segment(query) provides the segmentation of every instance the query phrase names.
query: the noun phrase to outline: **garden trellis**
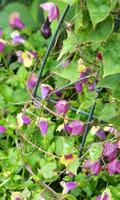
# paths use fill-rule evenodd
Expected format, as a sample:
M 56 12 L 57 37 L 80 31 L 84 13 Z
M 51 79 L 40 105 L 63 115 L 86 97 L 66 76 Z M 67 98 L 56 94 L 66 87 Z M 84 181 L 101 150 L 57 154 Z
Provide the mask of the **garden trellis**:
M 40 101 L 41 101 L 42 97 L 37 95 L 38 89 L 42 79 L 42 75 L 46 65 L 47 60 L 49 56 L 51 50 L 54 44 L 59 31 L 66 16 L 66 15 L 69 11 L 70 5 L 67 5 L 67 6 L 64 11 L 63 15 L 60 20 L 58 26 L 48 47 L 47 51 L 43 60 L 43 62 L 39 72 L 39 74 L 37 82 L 33 95 L 33 97 Z M 94 115 L 94 111 L 95 109 L 96 103 L 94 103 L 94 105 L 90 108 L 90 112 L 88 113 L 84 111 L 80 111 L 81 114 L 88 116 L 87 124 L 86 125 L 82 140 L 79 148 L 79 152 L 78 156 L 81 157 L 83 148 L 89 131 L 91 127 L 91 122 L 93 119 L 97 119 L 98 118 Z M 85 79 L 83 78 L 82 80 L 82 78 L 74 82 L 68 84 L 52 92 L 48 97 L 48 101 L 51 103 L 55 104 L 57 102 L 51 98 L 51 95 L 55 93 L 63 90 L 69 86 L 73 85 L 74 84 L 83 80 Z M 77 109 L 71 106 L 71 110 L 74 110 L 72 111 L 77 112 Z M 95 90 L 99 93 L 102 90 L 96 88 Z M 39 65 L 40 59 L 38 59 L 36 65 L 37 66 Z

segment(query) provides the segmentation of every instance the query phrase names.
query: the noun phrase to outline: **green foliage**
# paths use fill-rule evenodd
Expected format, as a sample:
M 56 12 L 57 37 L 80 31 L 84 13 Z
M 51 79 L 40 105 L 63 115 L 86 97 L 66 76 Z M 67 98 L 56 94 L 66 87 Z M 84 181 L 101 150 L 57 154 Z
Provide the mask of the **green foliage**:
M 111 0 L 113 1 L 109 0 L 108 1 L 104 0 L 99 1 L 95 0 L 87 0 L 87 4 L 89 12 L 93 25 L 94 29 L 96 25 L 96 24 L 104 20 L 109 14 L 111 10 L 113 10 L 117 2 L 117 0 Z
M 65 8 L 69 3 L 70 7 L 48 59 L 40 83 L 51 86 L 49 91 L 55 93 L 51 95 L 52 101 L 48 97 L 40 101 L 35 100 L 32 96 L 35 88 L 29 88 L 29 82 L 32 72 L 38 76 L 46 52 L 51 39 L 45 40 L 40 32 L 40 28 L 46 19 L 48 12 L 42 10 L 38 4 L 51 1 L 38 0 L 26 1 L 21 0 L 17 2 L 13 1 L 1 1 L 0 24 L 3 34 L 0 38 L 0 44 L 2 41 L 5 45 L 4 51 L 0 52 L 0 125 L 6 128 L 5 132 L 0 133 L 0 200 L 14 200 L 18 197 L 24 200 L 36 200 L 43 199 L 48 200 L 52 199 L 85 200 L 95 200 L 98 195 L 108 194 L 111 199 L 119 200 L 120 196 L 119 192 L 120 186 L 119 182 L 120 176 L 119 169 L 111 176 L 108 167 L 109 159 L 103 155 L 105 142 L 119 143 L 120 119 L 120 56 L 119 52 L 120 48 L 120 32 L 118 27 L 118 32 L 113 32 L 115 17 L 118 16 L 120 2 L 116 0 L 89 0 L 85 1 L 71 0 L 52 0 L 59 7 L 60 13 L 59 20 L 52 21 L 50 26 L 52 35 L 53 36 Z M 20 18 L 25 25 L 25 29 L 21 30 L 9 26 L 9 15 L 15 11 L 19 12 Z M 92 163 L 99 160 L 101 166 L 101 172 L 96 176 L 91 173 L 91 169 L 83 166 L 86 160 L 90 160 Z M 65 100 L 69 102 L 69 111 L 65 114 L 57 114 L 55 105 L 57 100 Z M 75 189 L 70 189 L 69 193 L 63 194 L 66 182 L 71 182 L 74 180 L 78 185 Z M 81 76 L 85 77 L 85 73 L 90 76 L 82 82 L 82 91 L 76 91 L 75 84 Z M 25 41 L 20 44 L 15 44 L 12 37 L 14 31 L 18 31 L 20 35 Z M 88 134 L 83 148 L 82 146 L 82 156 L 78 157 L 82 138 L 88 124 Z M 46 134 L 43 134 L 39 122 L 40 119 L 48 121 L 48 130 Z M 84 125 L 84 131 L 79 134 L 75 133 L 81 128 L 74 126 L 73 120 L 80 120 L 82 125 Z M 96 135 L 98 128 L 105 132 L 106 140 L 103 140 Z M 91 122 L 88 122 L 89 115 L 91 108 L 96 102 L 96 105 Z M 64 87 L 60 95 L 56 95 L 55 90 Z M 24 115 L 31 119 L 29 123 L 24 122 Z M 38 88 L 38 94 L 42 94 L 40 85 Z M 116 160 L 119 159 L 119 149 L 118 147 Z M 94 88 L 90 88 L 94 85 L 98 90 L 103 89 L 99 92 Z M 70 64 L 63 66 L 66 60 Z M 114 129 L 112 134 L 110 130 L 110 127 Z M 16 56 L 21 52 L 21 57 Z M 37 56 L 31 56 L 35 52 Z M 66 124 L 69 125 L 67 131 Z

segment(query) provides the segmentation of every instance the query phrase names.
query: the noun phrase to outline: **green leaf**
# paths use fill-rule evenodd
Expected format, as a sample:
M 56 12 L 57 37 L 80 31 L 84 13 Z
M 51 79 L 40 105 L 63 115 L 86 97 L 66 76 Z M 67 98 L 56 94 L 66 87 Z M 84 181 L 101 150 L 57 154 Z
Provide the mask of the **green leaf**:
M 119 81 L 113 93 L 113 98 L 115 98 L 119 100 L 120 102 L 120 81 Z
M 71 5 L 77 2 L 79 0 L 59 0 L 59 1 L 69 4 L 67 5 Z
M 67 169 L 74 174 L 77 175 L 77 171 L 79 166 L 80 166 L 79 158 L 75 158 L 71 163 L 67 165 Z
M 67 200 L 77 200 L 73 195 L 69 194 L 66 194 L 62 196 Z
M 119 200 L 120 198 L 120 184 L 113 186 L 111 186 L 109 187 L 113 198 L 115 200 Z
M 118 83 L 119 83 L 120 79 L 120 74 L 115 74 L 107 76 L 105 78 L 101 79 L 97 85 L 98 89 L 99 87 L 108 88 L 114 90 L 116 88 Z
M 101 121 L 101 120 L 106 121 L 108 121 L 113 118 L 117 116 L 117 113 L 114 107 L 114 104 L 110 103 L 107 103 L 104 107 L 104 109 L 102 110 L 100 115 L 98 119 Z
M 93 162 L 98 160 L 101 156 L 102 155 L 103 147 L 101 143 L 100 142 L 98 146 L 98 143 L 93 143 L 90 148 L 89 151 L 90 160 Z
M 96 26 L 95 30 L 90 31 L 90 32 L 87 37 L 87 42 L 99 42 L 106 41 L 111 33 L 113 29 L 113 21 L 111 17 L 108 17 L 107 19 Z
M 74 33 L 70 32 L 68 32 L 68 35 L 67 40 L 66 38 L 63 42 L 63 46 L 58 58 L 59 61 L 65 54 L 74 52 L 76 48 L 76 47 L 78 44 L 78 38 Z
M 74 141 L 72 137 L 67 137 L 69 136 L 64 137 L 62 136 L 58 136 L 56 139 L 55 143 L 56 147 L 55 152 L 58 156 L 70 154 L 74 152 Z
M 117 2 L 117 0 L 99 0 L 101 1 L 97 0 L 87 0 L 87 5 L 89 12 L 91 20 L 92 20 L 93 26 L 95 29 L 96 24 L 104 20 L 109 14 L 112 9 L 114 9 L 115 6 Z
M 46 179 L 54 177 L 56 174 L 55 169 L 56 171 L 56 165 L 53 161 L 53 163 L 49 163 L 42 167 L 42 169 L 40 170 L 41 174 L 45 177 L 43 178 L 47 178 Z
M 110 75 L 120 73 L 120 56 L 119 52 L 120 48 L 120 35 L 115 33 L 113 33 L 111 37 L 109 39 L 104 49 L 103 53 L 103 57 L 104 71 L 104 77 Z
M 76 81 L 76 79 L 77 81 L 80 75 L 80 73 L 76 70 L 78 69 L 78 65 L 76 61 L 74 61 L 70 63 L 66 68 L 62 68 L 61 66 L 61 68 L 57 68 L 57 69 L 54 73 L 63 78 L 70 80 L 72 82 Z

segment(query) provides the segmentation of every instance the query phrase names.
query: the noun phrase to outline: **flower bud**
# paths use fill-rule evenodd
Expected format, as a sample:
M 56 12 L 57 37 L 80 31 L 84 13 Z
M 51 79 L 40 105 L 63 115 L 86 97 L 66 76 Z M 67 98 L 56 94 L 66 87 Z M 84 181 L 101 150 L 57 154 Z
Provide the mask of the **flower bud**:
M 58 114 L 62 114 L 60 113 L 66 114 L 69 109 L 69 103 L 65 100 L 59 100 L 56 105 L 55 108 L 56 106 L 56 110 Z
M 44 136 L 47 134 L 48 130 L 48 122 L 46 118 L 40 118 L 37 125 L 38 125 L 39 128 L 43 137 Z

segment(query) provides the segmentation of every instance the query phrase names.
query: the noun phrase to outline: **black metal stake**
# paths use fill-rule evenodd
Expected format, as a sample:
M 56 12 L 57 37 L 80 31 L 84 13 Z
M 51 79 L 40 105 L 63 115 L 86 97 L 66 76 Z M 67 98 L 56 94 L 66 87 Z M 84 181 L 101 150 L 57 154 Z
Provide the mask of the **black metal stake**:
M 38 88 L 42 75 L 44 69 L 49 55 L 52 47 L 53 46 L 58 33 L 62 24 L 67 13 L 69 9 L 70 5 L 67 5 L 67 6 L 59 23 L 55 33 L 50 43 L 45 56 L 41 67 L 37 82 L 33 95 L 33 97 L 36 97 L 37 92 Z M 37 62 L 37 66 L 39 64 L 40 60 L 40 58 Z
M 91 127 L 91 123 L 89 122 L 91 122 L 93 118 L 93 114 L 95 109 L 96 103 L 92 106 L 92 107 L 89 114 L 88 121 L 87 125 L 86 125 L 84 133 L 81 144 L 80 143 L 80 147 L 78 157 L 81 157 L 82 155 L 83 148 L 88 134 Z

